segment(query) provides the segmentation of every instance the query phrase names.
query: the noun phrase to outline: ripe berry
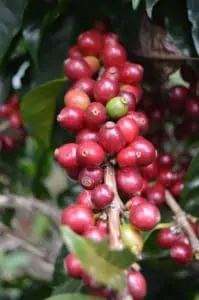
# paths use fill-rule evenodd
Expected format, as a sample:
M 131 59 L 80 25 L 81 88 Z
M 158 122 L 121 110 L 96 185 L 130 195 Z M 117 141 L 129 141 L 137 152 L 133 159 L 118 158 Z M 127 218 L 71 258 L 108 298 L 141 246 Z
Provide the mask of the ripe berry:
M 163 154 L 159 154 L 158 157 L 158 164 L 160 168 L 172 168 L 174 166 L 175 160 L 172 154 L 168 153 L 161 153 Z
M 74 58 L 78 57 L 82 58 L 83 56 L 78 46 L 76 45 L 72 46 L 68 51 L 67 56 L 71 58 Z
M 140 132 L 143 133 L 147 132 L 149 128 L 149 122 L 147 117 L 144 113 L 136 111 L 130 111 L 129 113 L 128 111 L 127 117 L 128 117 L 134 120 L 138 125 L 140 129 Z
M 54 154 L 57 160 L 60 164 L 62 166 L 65 168 L 71 168 L 75 167 L 75 168 L 79 166 L 77 160 L 77 149 L 78 145 L 74 143 L 67 143 L 69 144 L 65 144 L 55 150 Z
M 103 169 L 99 167 L 94 167 L 96 168 L 84 168 L 80 171 L 79 176 L 79 181 L 83 188 L 88 189 L 92 189 L 97 185 L 103 182 L 104 174 L 104 173 Z
M 158 234 L 157 239 L 157 243 L 160 248 L 171 248 L 174 243 L 176 242 L 177 238 L 176 234 L 173 232 L 171 228 L 163 228 L 165 229 L 161 229 Z
M 77 107 L 83 110 L 86 110 L 90 103 L 90 100 L 87 94 L 81 90 L 79 89 L 72 89 L 67 92 L 64 97 L 64 102 L 66 106 L 71 107 Z
M 156 160 L 155 159 L 152 163 L 146 166 L 141 167 L 140 170 L 143 177 L 149 180 L 151 180 L 157 177 L 158 176 L 159 168 L 158 170 L 158 165 Z
M 130 213 L 130 223 L 136 228 L 140 230 L 145 231 L 152 230 L 160 221 L 160 217 L 161 219 L 160 213 L 158 209 L 154 204 L 148 203 L 144 203 L 131 208 Z
M 185 244 L 189 246 L 190 246 L 190 242 L 188 236 L 184 234 L 181 234 L 181 235 L 177 237 L 177 242 Z
M 117 155 L 116 159 L 118 164 L 121 168 L 126 167 L 132 167 L 136 165 L 136 159 L 135 151 L 130 147 L 124 147 L 126 148 L 122 148 L 117 154 Z
M 3 150 L 5 149 L 6 151 L 10 151 L 14 149 L 15 148 L 17 144 L 15 140 L 10 136 L 9 135 L 5 135 L 2 137 L 3 143 Z
M 76 203 L 83 206 L 84 206 L 88 208 L 92 208 L 93 206 L 91 200 L 91 191 L 89 190 L 84 190 L 77 196 Z
M 158 177 L 159 182 L 166 186 L 171 186 L 175 181 L 175 173 L 170 169 L 160 169 Z
M 72 179 L 74 180 L 78 180 L 80 169 L 79 167 L 75 167 L 71 168 L 66 168 L 67 175 Z
M 83 234 L 86 229 L 90 226 L 93 226 L 94 224 L 94 220 L 92 211 L 88 208 L 80 205 L 70 205 L 62 212 L 61 219 L 61 224 L 69 226 L 73 231 L 79 234 Z
M 122 91 L 129 92 L 133 94 L 136 100 L 136 103 L 140 103 L 139 102 L 142 96 L 143 92 L 142 87 L 139 85 L 133 86 L 135 85 L 129 85 L 125 84 L 127 85 L 123 85 L 120 87 L 120 91 Z
M 121 234 L 122 240 L 125 245 L 126 246 L 131 249 L 131 250 L 134 254 L 138 255 L 142 252 L 143 248 L 144 242 L 139 232 L 132 227 L 131 224 L 122 224 L 120 228 L 121 230 Z
M 95 85 L 94 88 L 94 95 L 95 99 L 97 102 L 101 102 L 104 105 L 111 99 L 117 95 L 119 91 L 119 83 L 116 81 L 111 80 L 109 79 L 103 78 L 99 80 L 98 80 Z
M 84 142 L 80 144 L 79 144 L 77 148 L 77 159 L 80 165 L 86 167 L 95 167 L 100 165 L 104 160 L 104 152 L 101 146 L 98 144 L 94 142 Z
M 186 103 L 186 112 L 189 117 L 194 118 L 198 118 L 199 116 L 199 103 L 198 99 L 190 98 L 192 99 L 188 99 L 188 101 Z
M 191 67 L 192 66 L 190 66 L 186 64 L 185 64 L 181 66 L 180 73 L 183 79 L 184 80 L 191 83 L 196 81 L 196 75 L 194 71 Z
M 135 97 L 132 93 L 123 91 L 120 91 L 118 94 L 118 96 L 122 97 L 126 99 L 127 99 L 128 103 L 128 111 L 134 111 L 136 106 L 136 101 Z
M 183 181 L 177 181 L 177 182 L 173 184 L 170 188 L 171 193 L 176 197 L 179 197 L 184 187 L 184 185 Z
M 94 75 L 99 69 L 100 65 L 99 59 L 94 56 L 87 56 L 83 58 L 85 59 L 84 60 L 87 62 L 91 69 Z
M 3 117 L 9 117 L 11 115 L 12 111 L 12 107 L 7 103 L 8 104 L 2 104 L 0 107 L 0 116 Z
M 171 247 L 170 252 L 171 257 L 178 263 L 182 264 L 186 264 L 190 262 L 192 258 L 192 252 L 191 247 L 181 242 L 177 242 L 179 241 L 175 242 L 173 246 Z
M 147 199 L 143 197 L 139 196 L 135 196 L 128 200 L 128 206 L 130 209 L 138 205 L 145 203 L 147 203 Z
M 100 242 L 102 240 L 106 237 L 106 233 L 102 230 L 101 229 L 96 227 L 97 226 L 93 226 L 88 228 L 87 228 L 84 233 L 84 237 L 87 238 L 91 239 L 96 242 Z
M 100 219 L 98 219 L 95 224 L 95 226 L 101 230 L 103 230 L 107 235 L 109 233 L 109 229 L 108 222 L 104 221 Z
M 186 87 L 178 85 L 173 87 L 172 87 L 169 92 L 169 107 L 173 112 L 178 113 L 182 112 L 184 109 L 186 101 L 186 97 L 187 97 L 189 91 Z
M 138 193 L 142 191 L 143 183 L 142 178 L 136 169 L 130 168 L 123 168 L 116 171 L 116 177 L 118 188 L 129 197 L 133 196 L 136 193 Z
M 127 58 L 126 50 L 125 49 L 121 44 L 117 43 L 113 42 L 115 43 L 106 43 L 103 48 L 102 50 L 101 57 L 105 67 L 118 66 L 120 66 L 119 67 L 123 65 Z
M 119 82 L 120 80 L 120 68 L 115 66 L 110 67 L 106 68 L 104 72 L 103 71 L 101 79 L 102 78 L 110 79 L 110 80 Z
M 127 114 L 128 110 L 128 102 L 126 98 L 120 97 L 114 97 L 107 102 L 106 106 L 106 110 L 109 117 L 114 120 L 118 120 L 119 119 L 123 116 Z
M 140 136 L 135 140 L 130 144 L 130 145 L 135 152 L 137 159 L 137 164 L 140 165 L 147 165 L 151 163 L 155 160 L 156 156 L 156 152 L 154 147 L 152 143 L 144 138 Z
M 83 54 L 86 55 L 91 55 L 95 56 L 99 55 L 103 44 L 102 37 L 102 35 L 96 30 L 90 30 L 92 31 L 87 31 L 81 34 L 78 39 L 78 46 Z
M 77 279 L 81 279 L 82 278 L 83 270 L 81 266 L 81 262 L 78 260 L 74 254 L 70 253 L 65 259 L 64 261 L 64 265 L 65 269 L 69 276 L 73 277 Z
M 84 119 L 85 117 L 85 122 L 86 126 L 90 127 L 91 128 L 98 128 L 106 122 L 107 118 L 106 110 L 104 106 L 100 103 L 98 102 L 94 102 L 90 104 L 85 112 Z
M 114 197 L 114 193 L 113 192 L 107 184 L 99 184 L 101 185 L 97 185 L 92 191 L 91 194 L 91 198 L 92 202 L 97 209 L 103 209 L 105 208 L 112 203 Z
M 103 288 L 89 287 L 89 295 L 100 298 L 105 299 L 111 299 L 112 291 L 108 288 Z
M 145 297 L 147 290 L 147 286 L 146 281 L 143 275 L 139 272 L 134 271 L 130 271 L 128 274 L 127 281 L 128 291 L 132 296 L 133 298 L 138 299 L 142 299 Z
M 159 205 L 163 203 L 164 203 L 165 199 L 165 187 L 161 184 L 157 182 L 155 184 L 149 185 L 146 191 L 146 196 L 149 202 L 155 204 L 155 205 Z
M 90 97 L 93 97 L 93 90 L 95 83 L 95 81 L 93 79 L 89 78 L 83 78 L 77 81 L 73 84 L 72 89 L 79 89 L 83 91 L 85 93 Z
M 122 133 L 125 138 L 127 144 L 132 142 L 132 141 L 136 139 L 139 133 L 139 128 L 136 122 L 132 119 L 128 117 L 124 117 L 119 120 L 118 119 L 117 125 L 120 129 Z
M 193 230 L 198 237 L 199 235 L 199 229 L 196 223 L 191 220 L 189 220 L 189 222 Z
M 92 129 L 88 128 L 82 128 L 84 129 L 80 130 L 76 137 L 76 143 L 79 144 L 85 142 L 96 142 L 97 144 L 98 140 L 98 132 Z
M 57 117 L 57 120 L 61 125 L 63 127 L 66 129 L 74 131 L 78 131 L 83 127 L 84 123 L 84 111 L 81 109 L 77 107 L 64 107 L 61 111 Z
M 109 121 L 100 129 L 99 136 L 99 143 L 102 147 L 106 153 L 113 154 L 114 154 L 118 152 L 124 147 L 125 143 L 125 139 L 121 131 L 118 126 L 114 123 Z
M 119 35 L 116 34 L 111 32 L 108 32 L 104 34 L 103 44 L 105 45 L 110 44 L 110 45 L 116 43 L 120 42 L 119 41 Z
M 71 57 L 73 58 L 68 58 L 64 63 L 64 72 L 66 77 L 73 81 L 76 81 L 82 78 L 88 78 L 92 77 L 92 71 L 90 67 L 86 61 L 82 58 L 78 57 Z
M 142 80 L 143 78 L 144 70 L 142 66 L 141 65 L 132 63 L 126 62 L 122 67 L 120 72 L 121 80 L 124 84 L 131 84 L 135 85 L 139 84 Z
M 10 125 L 12 128 L 19 129 L 22 125 L 22 120 L 19 112 L 13 112 L 10 117 Z

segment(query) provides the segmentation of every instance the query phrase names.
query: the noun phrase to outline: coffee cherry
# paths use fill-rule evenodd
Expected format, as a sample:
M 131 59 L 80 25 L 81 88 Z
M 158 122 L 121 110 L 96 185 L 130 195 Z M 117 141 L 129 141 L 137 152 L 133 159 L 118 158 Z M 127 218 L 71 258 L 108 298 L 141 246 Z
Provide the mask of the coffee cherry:
M 78 57 L 74 57 L 72 58 L 68 58 L 64 63 L 64 72 L 66 77 L 73 81 L 76 81 L 82 78 L 88 78 L 92 77 L 92 71 L 90 67 L 86 61 L 82 58 Z
M 100 129 L 99 134 L 99 143 L 102 147 L 106 153 L 113 154 L 114 154 L 118 152 L 124 147 L 125 143 L 125 139 L 121 131 L 118 126 L 114 123 L 109 121 Z
M 127 144 L 131 143 L 132 141 L 136 139 L 139 133 L 139 127 L 136 122 L 132 119 L 128 117 L 124 117 L 119 120 L 118 119 L 117 125 L 120 129 L 122 133 L 125 138 Z
M 164 249 L 164 248 L 168 249 L 166 248 L 171 248 L 174 243 L 176 242 L 177 238 L 176 234 L 173 232 L 171 228 L 163 228 L 165 229 L 161 229 L 158 234 L 157 239 L 157 243 L 159 247 Z
M 85 123 L 87 127 L 94 128 L 98 128 L 102 125 L 107 121 L 107 116 L 105 107 L 100 103 L 98 102 L 94 102 L 90 104 L 85 112 L 84 119 L 85 117 Z
M 111 44 L 118 43 L 119 41 L 119 35 L 116 34 L 111 32 L 108 32 L 104 34 L 103 44 L 106 45 L 110 44 L 111 46 Z
M 22 125 L 22 120 L 19 112 L 13 112 L 10 117 L 10 127 L 11 127 L 15 129 L 19 129 Z
M 75 167 L 71 168 L 66 168 L 67 175 L 72 179 L 74 180 L 78 180 L 80 169 L 79 167 Z
M 198 237 L 199 235 L 199 229 L 196 223 L 195 223 L 191 220 L 189 220 L 189 222 L 193 230 Z
M 198 99 L 190 98 L 186 103 L 186 113 L 189 117 L 194 118 L 198 118 L 199 116 L 199 103 Z
M 92 211 L 88 208 L 80 205 L 70 205 L 62 212 L 61 219 L 61 224 L 69 226 L 73 231 L 79 234 L 83 234 L 86 229 L 90 226 L 93 226 L 94 224 L 94 220 Z
M 178 85 L 173 87 L 172 87 L 169 92 L 169 107 L 172 111 L 176 113 L 180 113 L 184 110 L 186 101 L 186 97 L 187 97 L 189 91 L 186 87 Z
M 129 85 L 125 84 L 127 85 L 123 85 L 120 87 L 120 91 L 122 91 L 129 92 L 133 94 L 136 100 L 136 103 L 140 103 L 139 102 L 142 96 L 143 92 L 143 91 L 140 85 L 135 85 L 137 86 L 131 85 Z
M 170 169 L 160 169 L 158 177 L 159 182 L 166 186 L 171 186 L 175 181 L 175 173 Z
M 81 90 L 79 89 L 72 89 L 65 94 L 64 98 L 64 102 L 66 106 L 71 107 L 77 107 L 83 110 L 86 110 L 90 103 L 90 100 L 87 94 Z
M 145 231 L 152 230 L 160 221 L 160 217 L 161 219 L 160 213 L 158 209 L 154 204 L 148 203 L 144 203 L 131 208 L 130 213 L 130 223 L 136 228 L 140 230 Z
M 85 59 L 84 60 L 87 62 L 91 69 L 94 75 L 99 69 L 100 65 L 99 59 L 94 56 L 87 56 L 83 58 Z
M 102 20 L 104 21 L 98 20 L 94 22 L 93 28 L 94 28 L 103 33 L 105 33 L 108 29 L 110 26 L 110 24 L 108 20 Z
M 119 67 L 123 65 L 127 58 L 126 50 L 125 49 L 121 44 L 117 43 L 113 42 L 115 43 L 106 43 L 103 48 L 102 50 L 101 57 L 105 67 L 118 66 L 120 66 Z
M 133 298 L 138 299 L 142 299 L 145 297 L 147 290 L 147 286 L 146 281 L 143 275 L 139 272 L 134 271 L 130 271 L 128 274 L 127 279 L 128 292 L 132 295 Z
M 158 167 L 157 161 L 156 160 L 154 161 L 150 164 L 146 166 L 141 167 L 140 170 L 143 177 L 149 180 L 155 179 L 158 175 L 159 170 Z
M 111 99 L 117 95 L 119 91 L 119 84 L 117 81 L 113 81 L 109 79 L 103 78 L 99 80 L 98 80 L 95 85 L 94 88 L 94 95 L 95 99 L 97 102 L 101 102 L 104 105 Z
M 128 110 L 128 102 L 126 98 L 119 97 L 115 97 L 108 101 L 108 103 L 106 105 L 106 110 L 109 117 L 114 120 L 118 120 L 119 119 L 123 116 L 127 114 Z
M 181 242 L 178 242 L 178 241 L 174 243 L 170 250 L 170 254 L 173 259 L 178 263 L 182 264 L 186 264 L 190 262 L 192 259 L 192 252 L 191 247 Z
M 139 232 L 132 227 L 131 224 L 122 224 L 120 228 L 121 230 L 121 234 L 122 240 L 125 245 L 126 246 L 131 249 L 131 250 L 135 255 L 139 255 L 142 252 L 143 248 L 144 242 Z
M 104 160 L 104 152 L 101 146 L 98 144 L 94 142 L 84 142 L 80 144 L 79 144 L 77 148 L 77 159 L 80 165 L 86 167 L 95 167 L 100 165 Z
M 96 242 L 100 242 L 102 240 L 106 237 L 106 233 L 102 230 L 101 229 L 96 227 L 97 226 L 94 226 L 87 228 L 84 233 L 84 237 L 92 240 Z
M 143 183 L 142 178 L 136 169 L 130 168 L 123 168 L 116 171 L 116 175 L 117 185 L 120 190 L 128 196 L 131 197 L 136 193 L 138 193 L 142 191 L 142 189 Z
M 177 241 L 178 243 L 182 243 L 187 245 L 190 246 L 190 242 L 188 236 L 184 234 L 181 234 L 181 235 L 177 237 Z
M 78 47 L 79 47 L 81 52 L 85 55 L 91 55 L 95 56 L 99 55 L 100 52 L 103 44 L 102 37 L 102 35 L 96 30 L 90 30 L 92 31 L 87 31 L 81 34 L 78 39 Z
M 135 152 L 137 159 L 137 164 L 141 166 L 143 165 L 147 165 L 151 163 L 155 160 L 156 156 L 156 152 L 154 147 L 152 143 L 144 138 L 140 136 L 135 140 L 130 144 L 130 145 Z
M 2 137 L 3 141 L 3 150 L 5 149 L 6 151 L 10 151 L 14 149 L 15 149 L 15 148 L 17 145 L 16 141 L 10 136 L 9 135 L 5 135 Z
M 132 119 L 136 122 L 140 129 L 140 132 L 143 133 L 147 132 L 149 128 L 149 122 L 147 117 L 144 113 L 136 111 L 129 111 L 127 115 L 127 117 L 131 118 Z
M 83 56 L 78 46 L 76 45 L 75 45 L 69 49 L 67 55 L 68 57 L 73 58 L 82 58 Z
M 126 148 L 122 148 L 117 154 L 117 155 L 116 159 L 118 164 L 121 168 L 126 167 L 131 167 L 136 166 L 136 158 L 135 151 L 130 147 L 124 147 Z
M 76 143 L 79 144 L 85 142 L 96 142 L 97 144 L 98 140 L 98 132 L 92 129 L 88 128 L 82 128 L 84 129 L 80 130 L 76 137 Z
M 79 181 L 83 188 L 91 190 L 92 189 L 97 185 L 103 182 L 104 174 L 104 173 L 103 169 L 99 167 L 94 167 L 96 168 L 84 168 L 80 171 L 79 176 Z
M 12 107 L 7 103 L 8 104 L 4 104 L 0 105 L 0 117 L 9 117 L 12 113 Z
M 146 191 L 146 196 L 149 202 L 154 204 L 157 205 L 161 205 L 165 200 L 165 187 L 161 184 L 157 182 L 155 184 L 149 185 Z
M 100 219 L 98 219 L 95 224 L 95 226 L 101 230 L 103 230 L 107 235 L 109 232 L 109 227 L 108 222 L 104 221 Z
M 65 168 L 75 168 L 79 166 L 77 160 L 77 149 L 78 145 L 74 143 L 67 143 L 69 144 L 64 144 L 64 145 L 56 149 L 54 153 L 55 156 L 60 165 Z
M 185 64 L 183 65 L 182 65 L 180 69 L 180 73 L 183 79 L 184 80 L 190 83 L 195 82 L 196 80 L 196 75 L 194 71 L 191 67 L 192 66 L 190 66 L 186 64 Z
M 160 168 L 172 168 L 174 165 L 175 164 L 175 160 L 172 154 L 168 153 L 161 153 L 163 154 L 159 154 L 158 157 L 158 164 Z
M 81 262 L 78 260 L 74 254 L 71 253 L 65 258 L 64 263 L 64 267 L 68 275 L 77 279 L 81 279 L 82 278 L 83 270 L 81 266 Z
M 77 107 L 64 107 L 61 111 L 59 115 L 57 116 L 57 120 L 60 124 L 60 125 L 66 129 L 74 131 L 78 131 L 83 127 L 84 123 L 84 111 L 81 109 Z
M 143 197 L 139 196 L 135 196 L 128 200 L 128 208 L 132 208 L 138 205 L 145 203 L 147 203 L 147 199 Z
M 105 208 L 112 203 L 114 197 L 114 193 L 113 192 L 107 184 L 100 184 L 93 189 L 91 193 L 91 198 L 92 202 L 97 209 L 103 209 Z
M 79 206 L 80 205 L 84 206 L 88 208 L 93 208 L 93 206 L 91 200 L 91 191 L 89 190 L 84 190 L 77 196 L 76 201 L 76 202 Z
M 72 89 L 79 89 L 83 91 L 85 93 L 90 97 L 93 97 L 93 90 L 95 83 L 95 81 L 93 79 L 89 78 L 83 78 L 77 81 L 73 84 Z
M 104 299 L 111 299 L 112 292 L 111 291 L 109 288 L 103 288 L 89 287 L 89 294 L 92 296 Z
M 132 63 L 126 62 L 122 67 L 120 72 L 121 80 L 124 84 L 131 84 L 135 85 L 139 84 L 142 80 L 143 78 L 144 70 L 142 66 L 141 65 Z
M 120 80 L 120 68 L 115 66 L 111 66 L 113 67 L 106 68 L 104 72 L 103 73 L 101 78 L 105 78 L 110 80 L 119 82 Z
M 181 181 L 177 181 L 177 182 L 173 184 L 170 188 L 170 192 L 176 197 L 179 197 L 181 193 L 182 192 L 184 187 L 184 183 Z
M 136 106 L 136 101 L 135 97 L 132 93 L 123 91 L 120 91 L 118 94 L 118 96 L 122 97 L 126 99 L 127 99 L 128 103 L 128 111 L 134 111 Z

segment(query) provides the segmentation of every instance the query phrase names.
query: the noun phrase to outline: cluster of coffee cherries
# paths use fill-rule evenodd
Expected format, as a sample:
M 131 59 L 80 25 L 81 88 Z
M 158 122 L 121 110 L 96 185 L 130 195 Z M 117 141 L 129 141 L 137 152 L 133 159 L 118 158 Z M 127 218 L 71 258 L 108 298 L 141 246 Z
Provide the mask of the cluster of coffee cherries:
M 20 110 L 18 98 L 15 94 L 9 98 L 9 99 L 7 103 L 1 105 L 0 108 L 0 152 L 3 151 L 10 151 L 15 149 L 17 145 L 20 141 L 24 140 L 25 136 L 25 132 L 23 126 Z

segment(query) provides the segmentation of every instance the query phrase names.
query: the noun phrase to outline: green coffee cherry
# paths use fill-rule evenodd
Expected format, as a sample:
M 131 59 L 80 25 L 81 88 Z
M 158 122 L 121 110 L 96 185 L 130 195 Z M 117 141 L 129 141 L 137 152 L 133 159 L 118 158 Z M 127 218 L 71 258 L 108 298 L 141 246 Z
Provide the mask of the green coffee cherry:
M 127 114 L 128 110 L 128 100 L 126 98 L 122 97 L 114 97 L 108 102 L 106 106 L 106 110 L 108 115 L 111 119 L 116 120 Z
M 143 241 L 142 237 L 139 232 L 135 229 L 129 224 L 122 224 L 120 230 L 121 228 L 121 235 L 123 242 L 127 247 L 131 249 L 131 250 L 135 255 L 139 255 L 142 251 L 144 242 Z

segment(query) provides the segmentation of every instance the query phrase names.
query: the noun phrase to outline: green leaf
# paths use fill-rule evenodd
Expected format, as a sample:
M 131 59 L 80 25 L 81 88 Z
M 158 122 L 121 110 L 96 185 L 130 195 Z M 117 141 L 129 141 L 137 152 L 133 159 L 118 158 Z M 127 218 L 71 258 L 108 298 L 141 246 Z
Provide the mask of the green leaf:
M 141 1 L 142 0 L 132 0 L 132 4 L 133 10 L 137 10 L 138 7 Z
M 32 25 L 34 24 L 27 26 L 23 31 L 23 36 L 25 44 L 33 60 L 36 67 L 37 69 L 38 67 L 38 54 L 39 44 L 41 37 L 41 31 L 39 27 L 36 24 Z
M 185 183 L 183 191 L 181 195 L 181 199 L 180 200 L 182 205 L 184 209 L 190 213 L 194 213 L 194 216 L 199 216 L 199 151 L 192 160 L 185 177 Z
M 24 122 L 27 123 L 30 129 L 30 134 L 39 140 L 48 148 L 50 140 L 56 105 L 56 101 L 59 91 L 66 81 L 66 79 L 59 79 L 54 81 L 51 81 L 39 87 L 34 89 L 25 95 L 21 103 L 21 111 Z
M 10 45 L 13 38 L 18 32 L 20 29 L 25 9 L 28 2 L 28 0 L 19 0 L 15 1 L 11 0 L 1 0 L 0 3 L 0 50 L 1 48 L 0 55 L 0 62 L 6 53 Z
M 197 0 L 187 0 L 188 17 L 190 22 L 191 22 L 192 26 L 192 36 L 195 47 L 198 55 L 199 55 L 199 1 Z
M 145 0 L 146 10 L 147 14 L 149 18 L 152 18 L 153 10 L 155 6 L 159 1 L 160 0 Z
M 125 288 L 126 283 L 125 281 L 124 270 L 132 264 L 135 260 L 135 256 L 127 249 L 115 251 L 110 250 L 106 241 L 99 243 L 95 243 L 89 239 L 85 239 L 71 231 L 71 229 L 67 227 L 62 227 L 62 232 L 64 240 L 68 247 L 70 251 L 74 253 L 78 258 L 81 262 L 83 267 L 86 272 L 96 279 L 96 281 L 102 284 L 107 285 L 111 287 L 116 290 L 120 290 Z
M 47 299 L 45 300 L 102 300 L 102 298 L 100 297 L 96 297 L 80 294 L 64 294 L 62 295 L 54 296 Z

